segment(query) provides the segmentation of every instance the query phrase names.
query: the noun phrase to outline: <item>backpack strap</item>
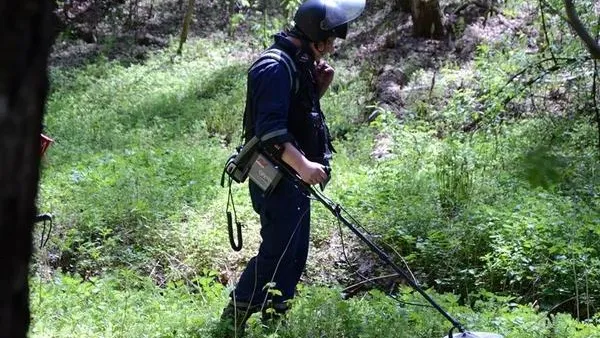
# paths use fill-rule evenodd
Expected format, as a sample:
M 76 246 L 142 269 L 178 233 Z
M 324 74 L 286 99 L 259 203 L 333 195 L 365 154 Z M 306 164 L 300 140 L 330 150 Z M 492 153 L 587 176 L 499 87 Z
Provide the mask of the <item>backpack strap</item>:
M 248 73 L 260 66 L 270 63 L 274 60 L 278 62 L 282 62 L 285 66 L 290 78 L 290 91 L 293 96 L 297 95 L 300 86 L 297 65 L 287 52 L 276 46 L 272 46 L 272 47 L 263 52 L 251 66 L 248 71 Z M 249 114 L 249 108 L 248 104 L 250 101 L 250 95 L 251 91 L 250 84 L 248 81 L 247 88 L 246 106 L 244 112 L 242 131 L 242 144 L 244 141 L 249 141 L 249 135 L 247 135 L 247 127 L 253 123 L 252 118 Z
M 261 54 L 259 58 L 253 63 L 248 72 L 250 72 L 255 69 L 255 68 L 268 63 L 272 61 L 269 60 L 275 60 L 279 62 L 283 62 L 288 72 L 290 79 L 290 87 L 293 93 L 297 94 L 299 87 L 299 80 L 297 75 L 298 71 L 295 63 L 291 57 L 284 50 L 274 47 L 272 47 Z

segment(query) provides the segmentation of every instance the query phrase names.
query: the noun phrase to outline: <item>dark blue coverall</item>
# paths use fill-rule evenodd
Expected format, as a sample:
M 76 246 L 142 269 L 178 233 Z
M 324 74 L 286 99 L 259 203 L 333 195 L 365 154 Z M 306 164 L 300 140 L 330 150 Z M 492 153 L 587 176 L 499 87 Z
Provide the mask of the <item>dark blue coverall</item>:
M 291 181 L 284 177 L 270 194 L 265 196 L 260 188 L 250 180 L 249 189 L 254 210 L 260 215 L 262 241 L 257 255 L 250 260 L 242 274 L 232 295 L 235 302 L 243 306 L 261 306 L 268 298 L 276 306 L 293 297 L 298 282 L 305 267 L 309 246 L 310 220 L 310 203 L 307 192 L 300 189 Z M 253 115 L 252 122 L 253 134 L 259 137 L 263 143 L 280 144 L 291 142 L 310 160 L 327 165 L 330 157 L 330 147 L 329 136 L 319 104 L 318 92 L 314 79 L 314 58 L 286 39 L 286 33 L 275 34 L 275 47 L 285 51 L 294 59 L 298 69 L 299 87 L 296 95 L 290 82 L 290 74 L 282 62 L 272 59 L 262 62 L 248 72 L 248 91 L 246 112 Z M 281 291 L 281 296 L 269 294 L 264 286 L 271 281 L 275 283 L 274 289 Z

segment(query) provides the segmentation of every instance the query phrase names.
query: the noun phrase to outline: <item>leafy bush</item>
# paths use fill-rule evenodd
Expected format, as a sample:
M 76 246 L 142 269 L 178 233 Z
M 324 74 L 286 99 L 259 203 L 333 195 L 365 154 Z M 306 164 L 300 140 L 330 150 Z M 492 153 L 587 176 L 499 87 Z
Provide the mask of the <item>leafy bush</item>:
M 366 165 L 363 157 L 346 158 L 348 150 L 344 147 L 335 162 L 353 170 L 337 178 L 346 183 L 342 186 L 332 186 L 340 201 L 373 232 L 384 236 L 377 240 L 392 246 L 405 257 L 425 284 L 461 295 L 461 301 L 468 302 L 471 292 L 483 288 L 507 294 L 517 294 L 520 302 L 538 302 L 547 309 L 577 293 L 582 310 L 590 302 L 595 303 L 594 295 L 598 289 L 594 273 L 598 258 L 597 218 L 598 202 L 590 199 L 598 188 L 597 176 L 591 173 L 597 165 L 589 160 L 588 152 L 593 149 L 574 152 L 573 148 L 595 137 L 593 128 L 573 129 L 572 125 L 585 125 L 585 119 L 574 123 L 569 121 L 562 127 L 554 121 L 556 137 L 544 137 L 546 122 L 534 120 L 521 122 L 492 137 L 485 133 L 477 133 L 469 137 L 437 139 L 434 132 L 423 132 L 421 126 L 409 124 L 401 126 L 384 114 L 377 123 L 362 132 L 376 137 L 382 133 L 390 135 L 392 146 L 390 155 L 371 166 Z M 538 149 L 549 140 L 553 142 L 541 161 L 568 157 L 570 161 L 558 166 L 554 160 L 539 165 L 540 159 L 530 155 L 528 148 Z M 531 174 L 531 170 L 554 171 L 555 175 Z M 547 181 L 546 190 L 530 177 Z M 357 149 L 365 149 L 359 141 Z

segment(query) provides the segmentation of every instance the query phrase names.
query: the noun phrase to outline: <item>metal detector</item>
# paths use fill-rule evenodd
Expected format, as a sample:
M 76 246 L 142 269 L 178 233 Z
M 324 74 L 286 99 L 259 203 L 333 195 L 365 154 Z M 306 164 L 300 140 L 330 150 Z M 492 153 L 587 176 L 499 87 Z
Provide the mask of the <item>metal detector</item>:
M 498 334 L 485 332 L 468 332 L 465 327 L 449 314 L 437 303 L 413 280 L 396 264 L 390 258 L 387 254 L 342 214 L 343 208 L 338 204 L 327 198 L 324 194 L 305 182 L 290 168 L 284 164 L 278 167 L 283 173 L 300 187 L 304 188 L 320 202 L 339 220 L 345 225 L 375 253 L 376 253 L 381 260 L 388 265 L 397 273 L 415 290 L 419 293 L 441 314 L 453 325 L 449 332 L 447 338 L 503 338 L 503 336 Z M 458 333 L 453 333 L 455 329 L 459 331 Z M 280 161 L 272 161 L 276 163 Z

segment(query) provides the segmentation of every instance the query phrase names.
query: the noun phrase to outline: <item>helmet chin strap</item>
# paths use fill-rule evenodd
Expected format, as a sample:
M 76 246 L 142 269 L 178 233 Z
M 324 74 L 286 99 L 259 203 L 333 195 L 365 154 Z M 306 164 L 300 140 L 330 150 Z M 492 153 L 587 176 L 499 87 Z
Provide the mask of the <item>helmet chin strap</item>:
M 317 55 L 316 55 L 314 50 L 311 46 L 310 44 L 313 43 L 313 42 L 309 40 L 301 39 L 302 47 L 301 47 L 303 51 L 307 53 L 315 60 L 317 59 Z
M 291 36 L 300 40 L 301 44 L 301 50 L 306 53 L 310 55 L 313 59 L 317 60 L 317 55 L 315 55 L 313 48 L 311 48 L 310 44 L 313 43 L 307 36 L 296 27 L 291 28 L 287 33 Z

